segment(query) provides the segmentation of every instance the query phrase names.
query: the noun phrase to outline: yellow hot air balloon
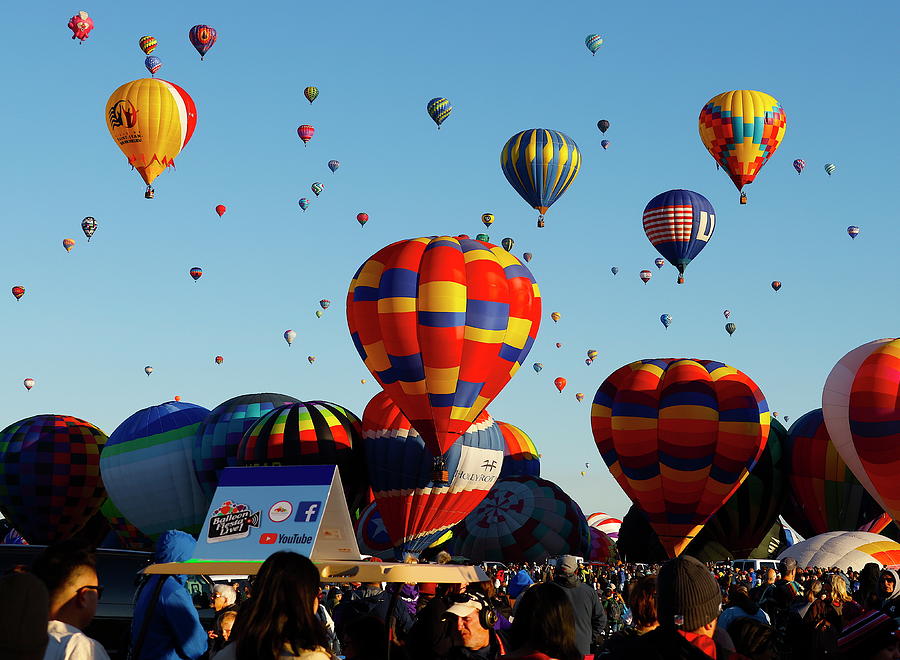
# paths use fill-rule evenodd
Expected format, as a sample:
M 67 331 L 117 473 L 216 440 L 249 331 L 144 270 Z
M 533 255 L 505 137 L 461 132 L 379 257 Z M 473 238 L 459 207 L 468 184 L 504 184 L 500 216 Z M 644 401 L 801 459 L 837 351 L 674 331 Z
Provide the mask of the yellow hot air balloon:
M 699 133 L 704 144 L 718 165 L 726 171 L 741 194 L 741 203 L 745 203 L 746 197 L 742 190 L 744 186 L 752 182 L 762 167 L 776 150 L 783 138 L 786 128 L 786 117 L 780 102 L 766 93 L 750 90 L 735 90 L 722 93 L 709 100 L 701 110 L 699 118 Z
M 551 316 L 551 318 L 554 322 L 558 322 L 561 318 L 561 314 L 557 312 L 552 312 L 550 316 Z
M 196 107 L 190 96 L 178 85 L 161 79 L 145 78 L 124 84 L 112 93 L 104 109 L 108 130 L 132 166 L 136 169 L 147 185 L 145 197 L 152 198 L 154 193 L 151 184 L 158 175 L 168 167 L 173 166 L 175 158 L 189 141 L 195 129 L 197 117 Z

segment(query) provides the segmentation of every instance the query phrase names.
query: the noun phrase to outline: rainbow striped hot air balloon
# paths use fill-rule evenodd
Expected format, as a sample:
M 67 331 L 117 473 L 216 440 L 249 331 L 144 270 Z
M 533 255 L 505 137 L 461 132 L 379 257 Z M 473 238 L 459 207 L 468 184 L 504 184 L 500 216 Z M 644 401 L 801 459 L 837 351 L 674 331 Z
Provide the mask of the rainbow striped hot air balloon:
M 501 478 L 509 476 L 540 476 L 540 455 L 534 443 L 528 435 L 518 427 L 506 422 L 496 421 L 498 426 L 502 433 L 504 443 L 504 454 L 502 468 L 500 474 Z
M 716 361 L 668 358 L 638 361 L 621 367 L 605 380 L 594 397 L 591 414 L 592 432 L 601 456 L 626 494 L 645 512 L 670 556 L 678 556 L 707 521 L 739 487 L 756 463 L 764 449 L 769 430 L 769 411 L 763 394 L 750 378 L 736 369 Z
M 547 129 L 530 129 L 516 134 L 508 140 L 501 151 L 500 164 L 507 181 L 530 206 L 539 211 L 538 227 L 543 226 L 544 215 L 577 177 L 582 162 L 580 150 L 572 139 L 559 131 Z

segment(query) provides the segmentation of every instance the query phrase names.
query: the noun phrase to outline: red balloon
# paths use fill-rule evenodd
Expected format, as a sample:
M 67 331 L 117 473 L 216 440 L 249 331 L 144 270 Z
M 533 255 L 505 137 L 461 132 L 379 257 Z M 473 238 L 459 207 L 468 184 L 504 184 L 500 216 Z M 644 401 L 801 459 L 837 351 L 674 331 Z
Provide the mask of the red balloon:
M 221 365 L 222 364 L 224 360 L 223 356 L 219 355 L 218 354 L 215 358 L 215 362 L 217 365 Z
M 215 209 L 216 213 L 221 217 L 225 214 L 226 210 L 227 210 L 225 205 L 220 204 L 215 207 Z
M 555 385 L 561 394 L 563 390 L 564 390 L 567 384 L 567 380 L 563 377 L 559 377 L 554 380 Z
M 773 281 L 771 284 L 772 289 L 777 292 L 782 286 L 782 283 L 779 281 Z
M 25 293 L 25 288 L 21 286 L 13 286 L 12 289 L 12 293 L 17 300 L 21 299 Z
M 311 140 L 314 135 L 315 131 L 314 127 L 310 125 L 300 125 L 297 130 L 298 135 L 305 145 Z
M 356 218 L 360 225 L 364 227 L 365 223 L 369 220 L 369 217 L 367 213 L 362 212 L 357 214 Z

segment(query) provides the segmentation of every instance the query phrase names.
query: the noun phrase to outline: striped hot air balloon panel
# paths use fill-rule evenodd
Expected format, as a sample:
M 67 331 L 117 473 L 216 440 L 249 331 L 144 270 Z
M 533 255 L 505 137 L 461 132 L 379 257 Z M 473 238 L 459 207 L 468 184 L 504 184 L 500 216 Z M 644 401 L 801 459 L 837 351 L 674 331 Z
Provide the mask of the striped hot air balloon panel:
M 711 204 L 704 196 L 689 190 L 671 190 L 656 196 L 646 206 L 643 216 L 643 227 L 648 238 L 662 256 L 675 266 L 686 266 L 703 248 L 712 236 L 715 228 L 715 212 Z
M 605 513 L 599 512 L 592 514 L 587 517 L 588 526 L 596 528 L 603 532 L 613 540 L 617 540 L 622 523 L 622 520 L 616 518 Z
M 519 133 L 510 138 L 502 149 L 500 160 L 502 169 L 508 181 L 526 202 L 541 213 L 545 213 L 576 178 L 581 165 L 581 154 L 575 142 L 568 136 L 558 131 L 546 129 L 530 129 Z
M 535 476 L 540 476 L 540 456 L 535 444 L 527 434 L 519 428 L 506 422 L 497 422 L 502 433 L 504 441 L 504 456 L 501 477 L 522 475 Z

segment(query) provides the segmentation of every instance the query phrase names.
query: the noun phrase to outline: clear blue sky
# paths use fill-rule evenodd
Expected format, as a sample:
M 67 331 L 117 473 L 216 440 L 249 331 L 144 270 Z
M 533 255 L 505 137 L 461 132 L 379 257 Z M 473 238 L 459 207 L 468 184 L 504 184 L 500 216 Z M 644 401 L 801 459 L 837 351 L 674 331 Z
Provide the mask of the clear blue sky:
M 0 44 L 5 63 L 2 277 L 1 426 L 36 413 L 72 413 L 110 432 L 131 412 L 178 396 L 210 408 L 236 394 L 266 390 L 338 402 L 360 413 L 377 388 L 348 340 L 343 303 L 350 277 L 365 258 L 393 240 L 432 234 L 479 233 L 482 212 L 496 214 L 491 239 L 515 238 L 515 252 L 533 251 L 532 269 L 543 293 L 546 315 L 529 361 L 488 410 L 527 431 L 543 451 L 543 475 L 564 487 L 585 509 L 624 514 L 627 501 L 596 452 L 589 429 L 589 400 L 608 373 L 634 359 L 670 356 L 718 359 L 743 370 L 758 382 L 773 409 L 794 418 L 818 405 L 823 379 L 840 355 L 868 339 L 898 335 L 896 210 L 888 198 L 897 187 L 899 159 L 890 138 L 898 99 L 895 36 L 899 5 L 881 1 L 856 9 L 840 2 L 679 3 L 547 3 L 532 1 L 432 3 L 161 2 L 137 4 L 93 0 L 82 6 L 56 1 L 17 4 Z M 102 110 L 109 94 L 123 82 L 146 76 L 137 40 L 146 33 L 159 39 L 160 76 L 184 86 L 198 105 L 197 133 L 171 170 L 158 178 L 156 200 L 144 200 L 143 186 L 107 133 Z M 784 142 L 748 191 L 747 207 L 704 149 L 696 132 L 699 109 L 714 94 L 739 87 L 767 91 L 782 102 L 789 122 Z M 510 135 L 531 127 L 555 128 L 569 134 L 583 150 L 583 171 L 538 230 L 533 213 L 507 184 L 498 166 L 499 149 Z M 679 288 L 670 265 L 658 272 L 640 221 L 645 203 L 659 192 L 683 187 L 703 193 L 717 209 L 716 233 Z M 195 23 L 213 24 L 220 38 L 203 63 L 186 38 Z M 71 40 L 65 22 L 79 8 L 89 11 L 97 26 L 83 46 Z M 449 98 L 455 110 L 439 132 L 425 113 L 425 103 L 435 95 Z M 90 245 L 81 234 L 80 220 L 91 214 L 100 225 Z M 594 58 L 584 46 L 585 34 L 601 32 L 606 42 Z M 317 134 L 305 149 L 294 131 L 302 122 L 315 125 Z M 610 150 L 602 151 L 596 121 L 609 119 Z M 724 329 L 723 309 L 731 308 L 738 332 L 730 339 Z M 307 84 L 322 90 L 312 107 L 301 94 Z M 313 316 L 321 297 L 334 302 L 321 320 Z M 28 291 L 18 304 L 7 291 L 19 283 Z M 289 327 L 299 334 L 290 350 L 280 335 Z M 558 375 L 570 380 L 562 396 L 551 384 Z M 798 156 L 809 164 L 801 177 L 790 166 Z M 206 272 L 196 285 L 187 274 L 194 264 Z M 592 367 L 582 363 L 588 348 L 600 351 Z M 637 277 L 642 267 L 655 272 L 647 287 Z M 60 245 L 66 236 L 79 241 L 70 255 Z M 844 231 L 851 223 L 863 228 L 855 242 Z M 309 189 L 315 180 L 327 186 L 317 200 Z M 296 206 L 300 196 L 313 200 L 306 214 Z M 325 166 L 330 158 L 343 163 L 335 176 Z M 674 316 L 667 332 L 658 320 L 663 312 Z M 354 219 L 362 210 L 371 216 L 364 229 Z M 38 380 L 31 393 L 21 386 L 25 376 Z M 229 207 L 222 220 L 212 210 L 219 202 Z M 822 168 L 827 161 L 839 167 L 830 179 Z M 768 286 L 776 278 L 785 285 L 777 295 Z

